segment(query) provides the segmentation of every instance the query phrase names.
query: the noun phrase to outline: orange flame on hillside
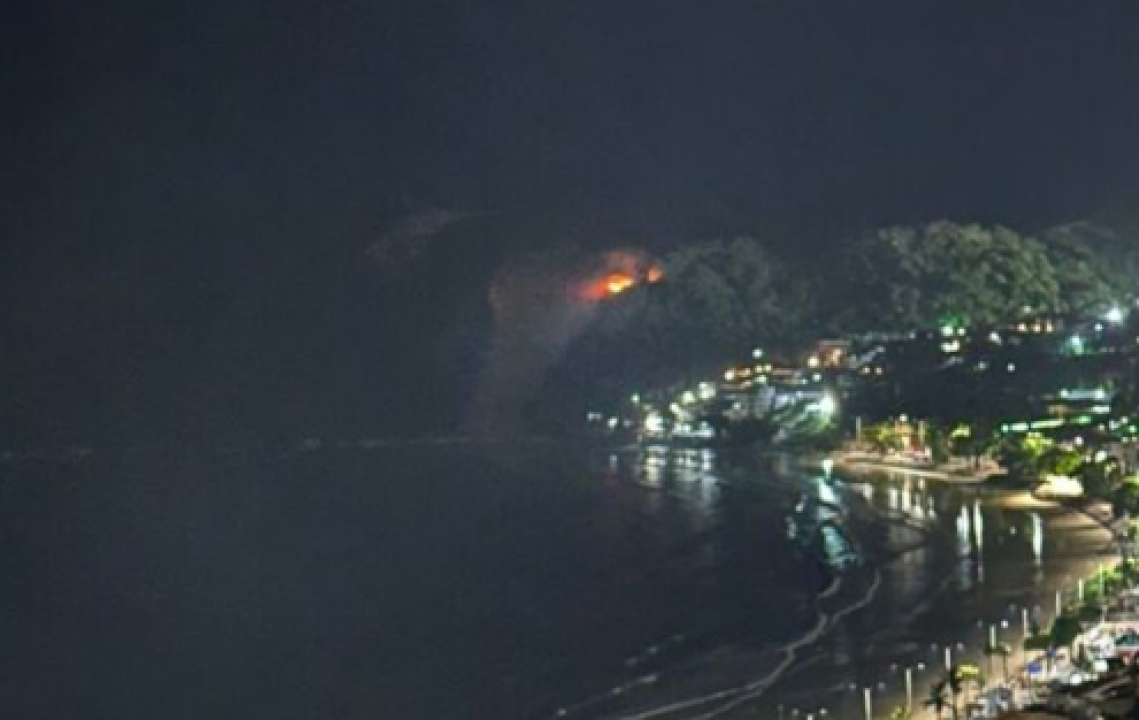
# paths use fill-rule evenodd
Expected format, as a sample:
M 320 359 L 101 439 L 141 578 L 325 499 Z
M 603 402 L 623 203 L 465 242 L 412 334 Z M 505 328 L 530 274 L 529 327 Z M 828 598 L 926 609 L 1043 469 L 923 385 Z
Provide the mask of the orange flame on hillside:
M 642 283 L 656 283 L 664 280 L 664 274 L 661 268 L 654 266 L 643 271 L 639 270 L 628 271 L 624 270 L 613 270 L 586 284 L 583 293 L 585 299 L 596 301 L 612 298 L 622 294 Z
M 614 296 L 619 294 L 634 286 L 636 282 L 635 278 L 625 273 L 615 272 L 617 273 L 611 273 L 605 277 L 604 281 L 606 289 L 609 295 Z

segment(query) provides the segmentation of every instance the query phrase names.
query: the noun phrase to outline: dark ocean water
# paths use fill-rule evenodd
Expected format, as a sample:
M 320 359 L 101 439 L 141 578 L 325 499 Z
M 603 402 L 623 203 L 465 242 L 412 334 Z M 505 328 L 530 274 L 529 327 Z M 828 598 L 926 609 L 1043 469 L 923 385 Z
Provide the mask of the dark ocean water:
M 972 639 L 976 619 L 1012 614 L 1011 606 L 1046 591 L 1096 551 L 1092 535 L 1046 530 L 1051 521 L 1029 512 L 997 508 L 968 491 L 899 479 L 852 484 L 767 459 L 698 452 L 620 453 L 545 443 L 487 446 L 443 442 L 400 446 L 320 445 L 294 451 L 98 451 L 85 458 L 6 456 L 0 466 L 0 718 L 489 718 L 598 717 L 634 714 L 733 688 L 742 710 L 827 703 L 837 714 L 850 697 L 846 684 L 891 681 L 892 664 L 932 653 L 929 643 Z M 825 566 L 811 526 L 830 507 L 850 510 L 845 527 L 867 564 L 840 577 Z M 739 690 L 774 670 L 777 683 Z M 715 703 L 667 717 L 691 717 L 717 707 Z M 791 663 L 783 649 L 798 641 Z

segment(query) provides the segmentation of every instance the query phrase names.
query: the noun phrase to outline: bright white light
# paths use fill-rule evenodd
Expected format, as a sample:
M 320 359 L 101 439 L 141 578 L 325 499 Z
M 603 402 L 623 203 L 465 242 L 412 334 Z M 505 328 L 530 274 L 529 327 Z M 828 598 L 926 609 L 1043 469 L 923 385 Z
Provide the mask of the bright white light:
M 830 477 L 833 471 L 834 465 L 834 460 L 828 456 L 827 458 L 823 459 L 822 464 L 821 464 L 823 472 L 826 477 Z
M 713 384 L 709 383 L 700 383 L 698 390 L 699 397 L 703 400 L 708 400 L 714 398 L 716 395 L 716 390 Z
M 978 556 L 981 556 L 981 552 L 983 548 L 983 517 L 980 510 L 979 501 L 974 500 L 973 509 L 973 531 L 975 546 L 978 552 Z
M 827 393 L 818 401 L 816 407 L 819 414 L 825 417 L 833 416 L 837 409 L 837 402 L 832 394 Z
M 1032 529 L 1032 548 L 1034 561 L 1037 565 L 1041 564 L 1043 556 L 1044 527 L 1040 515 L 1036 513 L 1031 513 Z
M 838 504 L 839 499 L 834 489 L 827 482 L 820 480 L 817 485 L 819 500 L 824 503 L 829 504 Z
M 1114 306 L 1105 313 L 1104 318 L 1107 322 L 1114 324 L 1121 324 L 1124 320 L 1124 311 L 1118 306 Z
M 962 506 L 958 516 L 955 521 L 956 536 L 958 547 L 961 551 L 967 552 L 971 546 L 970 537 L 970 516 L 966 507 Z
M 1016 367 L 1015 363 L 1014 363 L 1009 362 L 1007 366 L 1007 372 L 1009 373 L 1013 373 L 1016 371 Z
M 755 348 L 752 353 L 753 358 L 758 359 L 763 357 L 764 351 L 759 348 Z
M 730 370 L 725 371 L 724 376 L 724 380 L 728 382 L 734 381 L 736 374 L 734 370 L 728 369 Z
M 644 422 L 645 430 L 651 433 L 661 433 L 664 429 L 664 418 L 658 413 L 654 412 L 647 415 Z
M 1083 487 L 1079 480 L 1073 477 L 1056 475 L 1045 475 L 1044 481 L 1037 490 L 1039 494 L 1045 497 L 1064 497 L 1071 498 L 1083 496 Z
M 696 395 L 691 391 L 685 391 L 681 396 L 681 403 L 688 405 L 693 404 L 696 400 Z

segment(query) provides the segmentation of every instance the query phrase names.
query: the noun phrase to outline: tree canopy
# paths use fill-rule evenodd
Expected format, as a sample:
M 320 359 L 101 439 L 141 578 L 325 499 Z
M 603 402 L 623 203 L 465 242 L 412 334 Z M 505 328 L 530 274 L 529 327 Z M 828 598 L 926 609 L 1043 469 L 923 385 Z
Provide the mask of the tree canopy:
M 751 238 L 738 238 L 726 241 L 713 241 L 680 248 L 665 258 L 666 281 L 650 305 L 649 322 L 655 324 L 659 330 L 680 333 L 696 341 L 738 351 L 751 348 L 754 344 L 786 339 L 808 315 L 807 295 L 801 287 L 790 281 L 784 269 L 761 244 Z
M 594 337 L 611 353 L 628 361 L 641 358 L 654 358 L 654 362 L 685 371 L 747 352 L 758 344 L 786 342 L 811 324 L 808 296 L 804 286 L 792 280 L 781 264 L 758 242 L 748 237 L 704 242 L 675 249 L 663 257 L 664 281 L 651 284 L 642 284 L 603 306 Z
M 962 225 L 948 222 L 937 222 L 917 227 L 900 226 L 881 229 L 856 241 L 848 250 L 832 298 L 843 325 L 849 329 L 905 330 L 936 327 L 948 318 L 960 318 L 976 325 L 1006 321 L 1028 309 L 1035 311 L 1055 311 L 1061 308 L 1061 282 L 1044 245 L 1001 226 Z
M 1040 241 L 1004 227 L 940 221 L 922 225 L 886 227 L 853 239 L 828 263 L 786 262 L 760 241 L 746 237 L 711 240 L 679 246 L 654 259 L 664 270 L 662 282 L 642 283 L 601 304 L 591 324 L 562 364 L 568 374 L 555 379 L 577 394 L 592 386 L 607 385 L 606 396 L 622 388 L 673 382 L 744 356 L 756 347 L 795 350 L 802 341 L 832 332 L 909 331 L 935 328 L 946 323 L 975 326 L 1005 324 L 1025 314 L 1091 311 L 1121 298 L 1122 287 L 1110 269 L 1120 244 L 1087 240 L 1087 232 L 1069 227 L 1043 234 Z M 1023 374 L 993 373 L 978 375 L 964 365 L 937 376 L 955 387 L 960 408 L 946 410 L 944 388 L 925 371 L 894 376 L 894 381 L 918 389 L 909 399 L 931 398 L 949 420 L 975 416 L 980 402 L 987 408 L 986 418 L 999 419 L 1022 410 L 1012 401 L 1023 396 L 1013 386 Z M 943 362 L 937 347 L 931 344 L 932 362 Z M 993 367 L 1022 361 L 1011 356 Z M 910 358 L 903 366 L 926 368 Z
M 642 387 L 671 382 L 691 373 L 702 373 L 760 345 L 789 343 L 797 340 L 796 333 L 810 333 L 814 327 L 807 291 L 761 243 L 748 237 L 725 240 L 713 240 L 679 247 L 657 259 L 664 272 L 661 282 L 640 283 L 598 305 L 595 319 L 552 379 L 552 384 L 577 395 L 595 388 L 609 396 L 622 387 Z
M 1111 269 L 1108 254 L 1100 253 L 1084 242 L 1070 229 L 1061 229 L 1046 233 L 1043 239 L 1060 289 L 1061 310 L 1068 312 L 1081 312 L 1101 308 L 1113 302 L 1124 289 L 1120 284 Z
M 1082 287 L 1093 296 L 1105 285 L 1111 292 L 1129 294 L 1139 293 L 1139 245 L 1135 242 L 1139 232 L 1139 222 L 1133 217 L 1108 223 L 1098 222 L 1079 222 L 1066 224 L 1046 231 L 1042 237 L 1054 253 L 1076 258 L 1085 265 L 1087 273 L 1097 276 L 1099 281 L 1084 279 Z M 1073 272 L 1083 272 L 1083 269 L 1069 268 Z

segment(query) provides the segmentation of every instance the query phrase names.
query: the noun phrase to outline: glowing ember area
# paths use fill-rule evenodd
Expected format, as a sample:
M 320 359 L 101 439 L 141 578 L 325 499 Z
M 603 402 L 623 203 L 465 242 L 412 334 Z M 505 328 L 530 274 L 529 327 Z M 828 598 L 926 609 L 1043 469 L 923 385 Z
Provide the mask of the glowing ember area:
M 623 292 L 635 285 L 635 279 L 630 275 L 623 273 L 610 273 L 604 280 L 606 290 L 610 296 L 614 296 Z
M 607 254 L 604 269 L 580 286 L 580 296 L 587 300 L 600 301 L 616 297 L 643 283 L 650 284 L 660 282 L 666 278 L 663 269 L 657 265 L 650 265 L 643 254 L 624 251 L 618 251 Z

